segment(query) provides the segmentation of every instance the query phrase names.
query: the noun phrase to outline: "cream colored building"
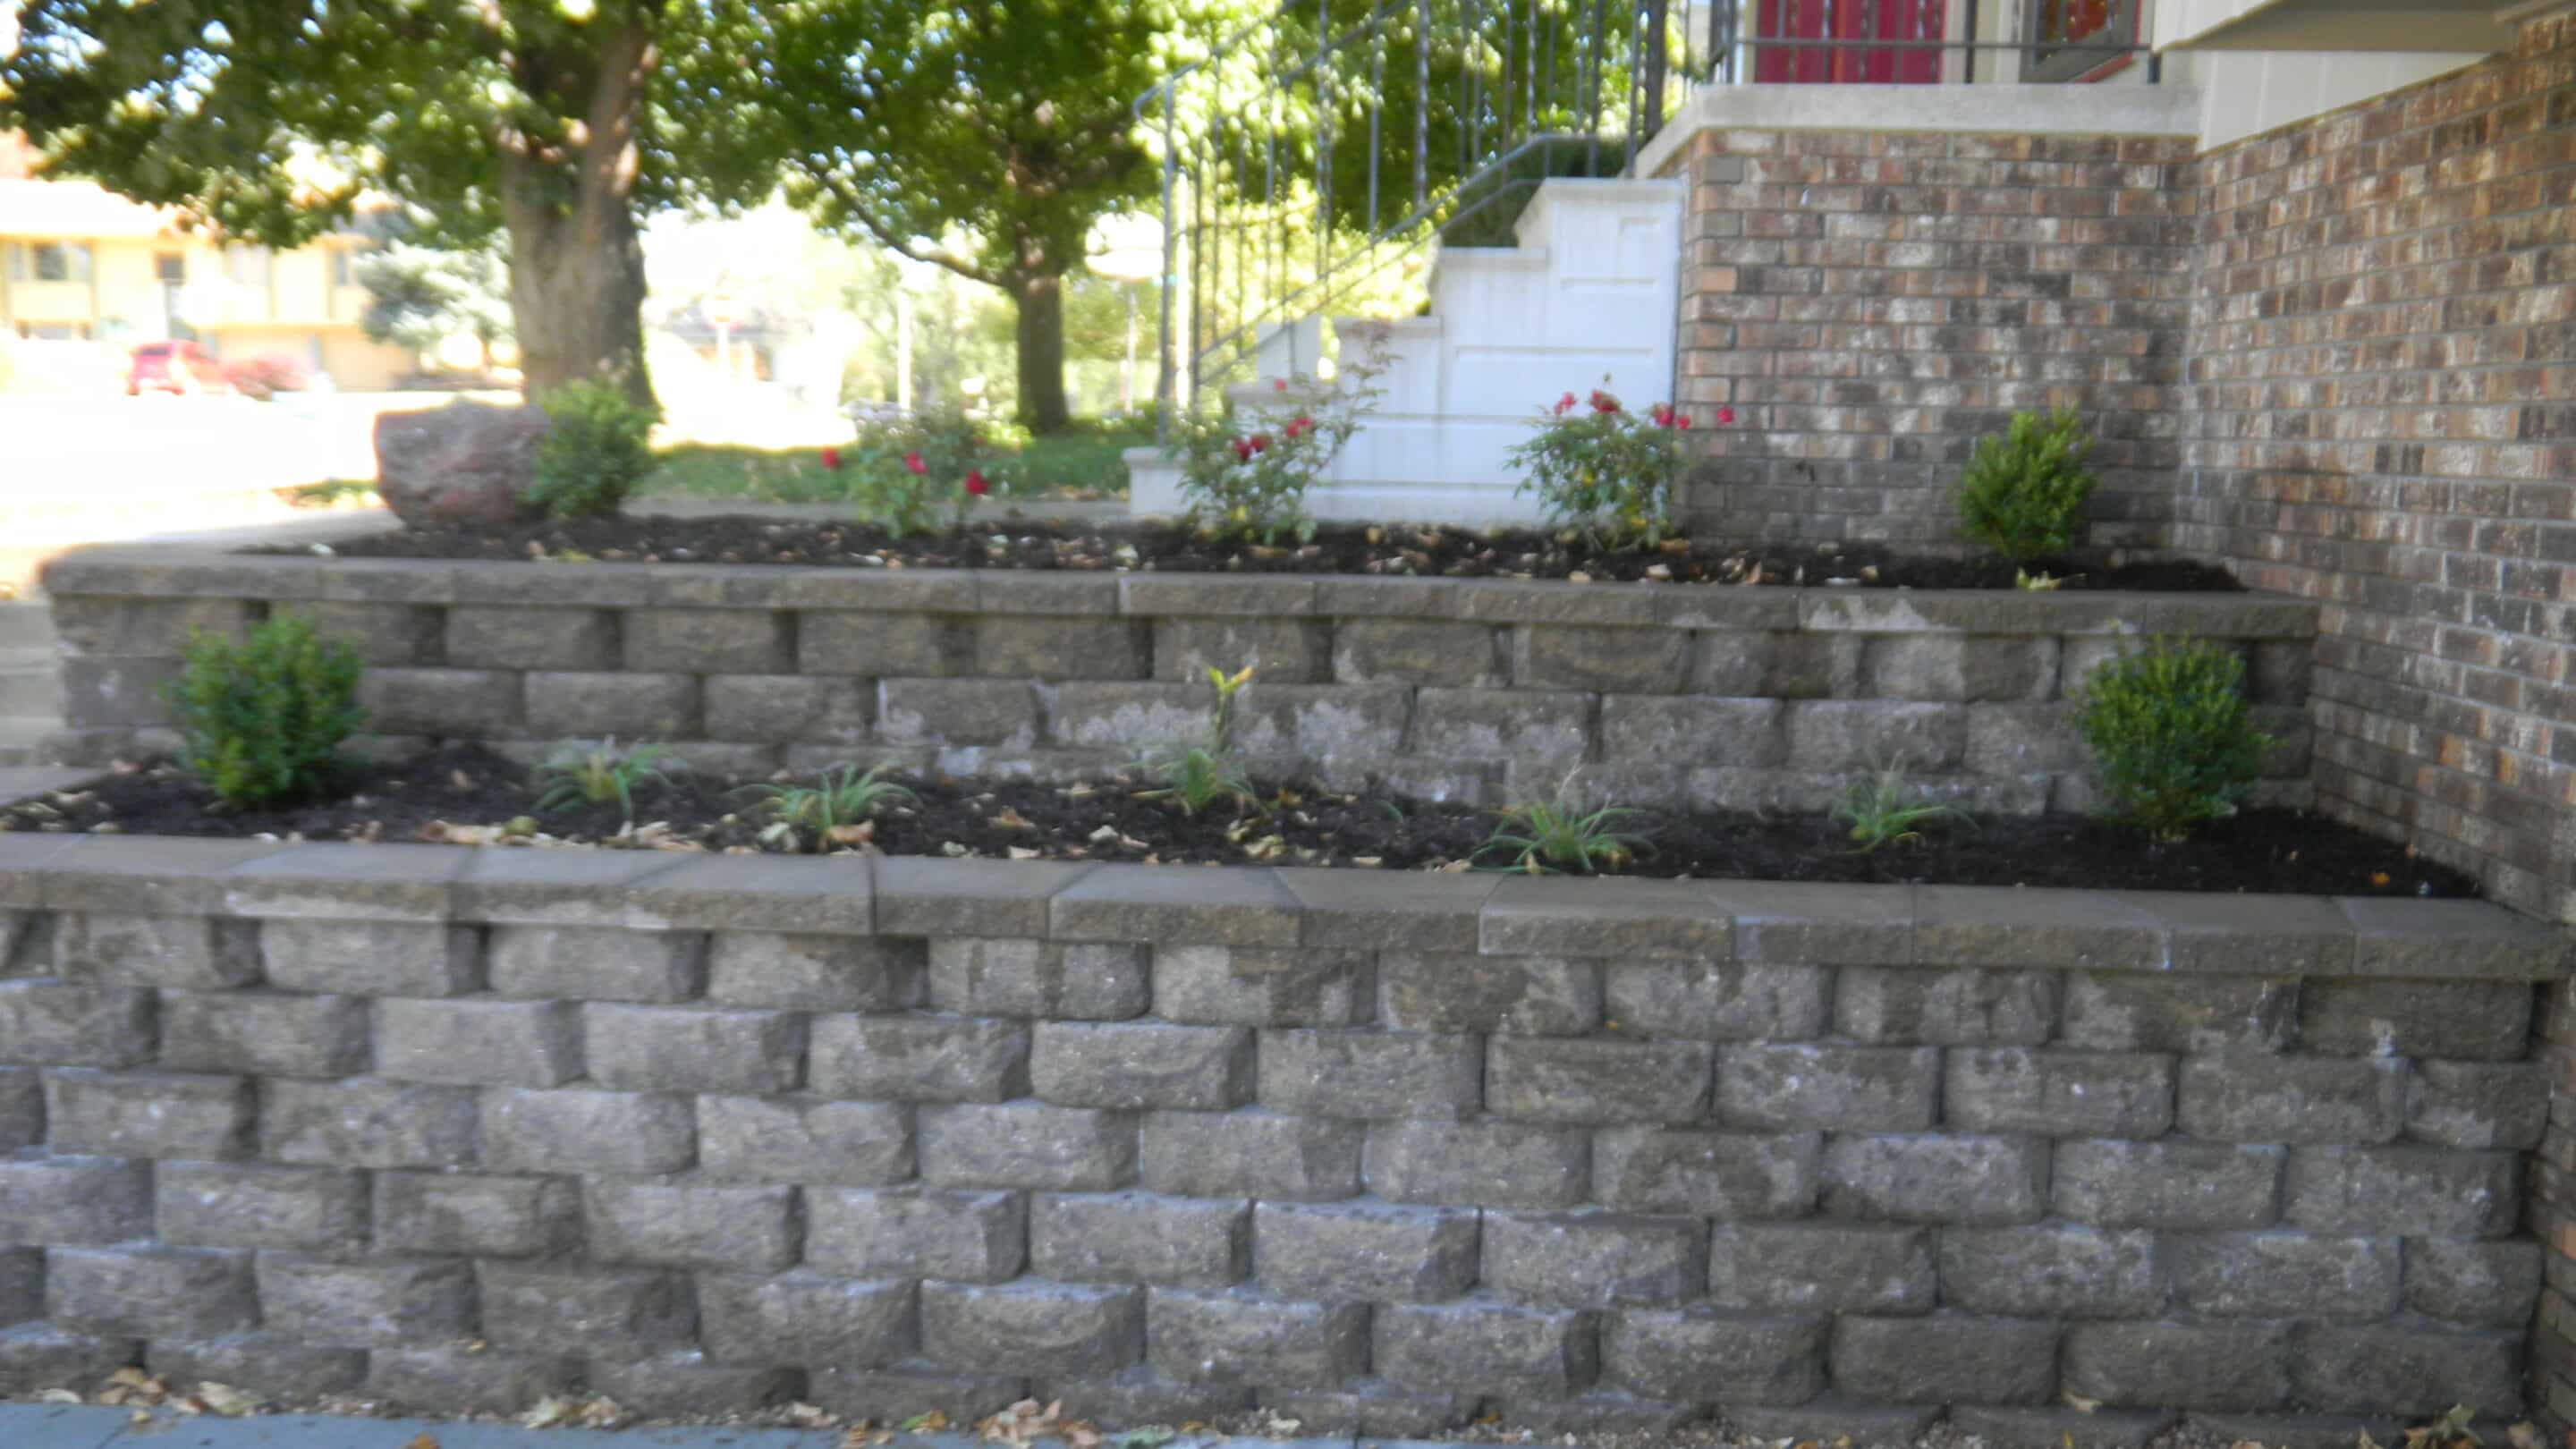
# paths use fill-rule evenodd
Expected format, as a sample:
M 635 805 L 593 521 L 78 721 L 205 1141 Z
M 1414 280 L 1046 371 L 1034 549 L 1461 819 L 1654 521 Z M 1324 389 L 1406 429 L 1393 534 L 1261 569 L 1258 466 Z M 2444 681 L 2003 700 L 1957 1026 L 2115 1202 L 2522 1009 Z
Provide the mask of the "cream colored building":
M 86 181 L 50 181 L 8 174 L 7 156 L 0 156 L 0 349 L 6 349 L 16 390 L 88 390 L 121 385 L 126 356 L 138 343 L 189 337 L 224 361 L 279 354 L 343 390 L 380 391 L 415 369 L 406 349 L 368 341 L 359 326 L 368 298 L 353 276 L 354 259 L 369 243 L 355 234 L 334 234 L 291 252 L 226 242 L 205 229 L 185 229 L 178 214 L 135 203 Z

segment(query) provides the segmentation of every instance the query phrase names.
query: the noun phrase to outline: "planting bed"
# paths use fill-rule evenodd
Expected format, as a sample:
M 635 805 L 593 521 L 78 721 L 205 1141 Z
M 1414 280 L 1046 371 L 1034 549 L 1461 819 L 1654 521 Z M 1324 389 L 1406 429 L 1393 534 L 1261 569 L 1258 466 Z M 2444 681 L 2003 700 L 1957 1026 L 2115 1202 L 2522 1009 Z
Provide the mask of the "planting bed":
M 2071 815 L 1926 821 L 1922 841 L 1859 853 L 1841 823 L 1819 815 L 1641 810 L 1612 823 L 1645 842 L 1623 875 L 1795 881 L 1896 882 L 2435 897 L 2474 896 L 2474 884 L 2402 847 L 2301 811 L 2255 810 L 2186 843 L 2156 847 L 2134 831 Z M 1329 791 L 1308 784 L 1264 787 L 1273 808 L 1255 812 L 1224 803 L 1193 816 L 1163 800 L 1140 798 L 1150 783 L 1130 774 L 1062 784 L 1016 779 L 910 779 L 918 801 L 893 807 L 872 825 L 863 849 L 887 854 L 1018 859 L 1320 865 L 1411 870 L 1504 866 L 1509 856 L 1478 853 L 1501 820 L 1492 808 Z M 529 810 L 540 792 L 521 763 L 470 745 L 435 751 L 393 764 L 353 765 L 343 794 L 310 805 L 242 813 L 222 811 L 184 771 L 162 764 L 110 775 L 83 789 L 0 808 L 0 831 L 84 831 L 240 838 L 387 841 L 477 840 Z M 765 821 L 744 783 L 684 771 L 639 791 L 637 819 L 657 827 L 645 839 L 670 848 L 757 849 Z M 549 843 L 618 839 L 625 821 L 614 804 L 551 811 L 539 824 Z
M 2012 588 L 2016 569 L 1992 559 L 1959 560 L 1903 555 L 1876 544 L 1852 543 L 1807 547 L 1679 540 L 1655 550 L 1599 550 L 1548 532 L 1402 525 L 1326 525 L 1309 545 L 1266 547 L 1219 543 L 1170 524 L 1111 529 L 1048 521 L 1008 521 L 975 530 L 898 538 L 871 524 L 734 517 L 673 517 L 648 515 L 502 526 L 451 525 L 376 534 L 333 545 L 336 552 L 353 557 L 509 561 L 585 558 L 607 561 L 830 566 L 1372 575 L 1561 580 L 1577 573 L 1597 581 L 1661 580 L 1738 585 L 1828 585 L 1954 589 Z M 2240 587 L 2224 569 L 2193 562 L 2131 563 L 2115 567 L 2053 559 L 2037 566 L 2073 590 L 2233 591 Z

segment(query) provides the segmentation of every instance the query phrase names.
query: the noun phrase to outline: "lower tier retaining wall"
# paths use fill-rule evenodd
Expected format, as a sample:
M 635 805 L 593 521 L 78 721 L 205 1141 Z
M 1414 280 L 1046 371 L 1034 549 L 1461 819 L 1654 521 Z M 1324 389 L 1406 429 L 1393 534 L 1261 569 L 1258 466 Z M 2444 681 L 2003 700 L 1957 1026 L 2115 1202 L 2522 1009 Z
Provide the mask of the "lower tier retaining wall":
M 2536 991 L 2567 964 L 2557 933 L 2479 903 L 1691 883 L 18 836 L 0 847 L 0 1391 L 84 1383 L 127 1363 L 287 1396 L 356 1389 L 423 1409 L 505 1408 L 581 1386 L 644 1412 L 732 1408 L 789 1393 L 880 1422 L 937 1408 L 961 1420 L 1033 1391 L 1104 1422 L 1180 1421 L 1259 1404 L 1314 1428 L 1421 1434 L 1490 1409 L 1536 1425 L 1660 1423 L 1715 1410 L 1748 1427 L 1907 1426 L 1944 1405 L 2007 1444 L 2149 1429 L 2187 1413 L 2241 1415 L 2518 1413 L 2542 1248 L 2519 1229 L 2523 1155 L 2542 1141 L 2551 1090 L 2531 1052 Z
M 193 629 L 233 635 L 273 610 L 300 609 L 363 654 L 371 748 L 398 753 L 437 740 L 472 740 L 535 757 L 572 738 L 653 739 L 700 766 L 744 775 L 880 760 L 953 772 L 1091 776 L 1204 735 L 1212 701 L 1205 670 L 1258 667 L 1239 714 L 1238 745 L 1263 768 L 1474 803 L 1543 799 L 1571 773 L 1589 794 L 1724 808 L 1826 809 L 1865 771 L 1899 765 L 1929 794 L 1979 813 L 2081 809 L 2092 799 L 2070 694 L 2092 668 L 2158 632 L 2222 640 L 2243 652 L 2260 719 L 2279 738 L 2260 799 L 2306 803 L 2306 694 L 2315 605 L 2255 595 L 1856 590 L 1384 578 L 298 559 L 152 547 L 83 551 L 48 570 L 74 757 L 94 764 L 168 741 L 164 691 Z

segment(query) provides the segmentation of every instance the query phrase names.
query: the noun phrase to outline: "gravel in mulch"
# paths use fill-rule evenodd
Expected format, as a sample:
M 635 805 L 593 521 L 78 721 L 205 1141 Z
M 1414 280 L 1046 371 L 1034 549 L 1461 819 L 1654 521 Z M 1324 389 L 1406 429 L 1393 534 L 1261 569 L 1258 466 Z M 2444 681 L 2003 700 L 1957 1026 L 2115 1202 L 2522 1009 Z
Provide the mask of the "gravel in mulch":
M 239 838 L 627 846 L 740 852 L 838 847 L 897 855 L 1434 870 L 1502 866 L 1503 857 L 1479 853 L 1501 817 L 1495 809 L 1265 783 L 1262 809 L 1220 804 L 1193 816 L 1167 800 L 1142 798 L 1152 783 L 1130 774 L 1068 784 L 1012 779 L 907 779 L 916 796 L 834 843 L 773 832 L 745 784 L 683 772 L 640 788 L 633 830 L 615 805 L 581 805 L 530 818 L 537 792 L 528 768 L 477 746 L 453 746 L 394 763 L 352 764 L 335 797 L 300 806 L 227 813 L 185 772 L 165 762 L 123 768 L 89 787 L 0 808 L 0 831 L 90 831 Z M 1644 843 L 1621 873 L 1635 876 L 2455 897 L 2476 895 L 2474 882 L 2396 845 L 2309 813 L 2250 810 L 2186 843 L 2160 846 L 2125 828 L 2074 815 L 1925 821 L 1922 841 L 1859 853 L 1843 824 L 1823 815 L 1639 810 L 1613 823 Z M 513 819 L 532 834 L 504 836 Z
M 1946 589 L 2015 587 L 2016 569 L 1998 560 L 1913 557 L 1876 544 L 1758 545 L 1676 538 L 1653 550 L 1600 551 L 1563 534 L 1523 529 L 1478 530 L 1422 525 L 1329 525 L 1308 544 L 1266 547 L 1217 542 L 1180 526 L 1151 523 L 1113 529 L 1069 522 L 1004 519 L 969 530 L 895 537 L 871 524 L 753 517 L 642 515 L 517 525 L 453 525 L 399 530 L 338 542 L 329 550 L 350 557 L 516 561 L 598 561 L 1203 573 L 1266 573 L 1700 583 L 1728 585 L 1828 585 Z M 2236 591 L 2242 588 L 2226 570 L 2187 560 L 2104 565 L 2061 558 L 2034 567 L 2070 590 Z M 308 547 L 272 544 L 252 552 L 296 553 Z

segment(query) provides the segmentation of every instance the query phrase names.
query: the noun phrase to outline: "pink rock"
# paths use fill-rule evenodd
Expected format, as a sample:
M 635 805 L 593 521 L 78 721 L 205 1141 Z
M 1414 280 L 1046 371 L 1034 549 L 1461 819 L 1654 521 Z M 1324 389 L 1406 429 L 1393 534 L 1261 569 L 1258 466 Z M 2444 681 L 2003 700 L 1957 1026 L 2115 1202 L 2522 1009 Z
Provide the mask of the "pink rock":
M 379 414 L 372 433 L 378 468 L 378 490 L 387 507 L 407 526 L 451 523 L 507 523 L 535 516 L 524 500 L 532 482 L 537 448 L 548 426 L 545 412 L 532 405 L 505 407 L 462 401 L 433 409 Z

